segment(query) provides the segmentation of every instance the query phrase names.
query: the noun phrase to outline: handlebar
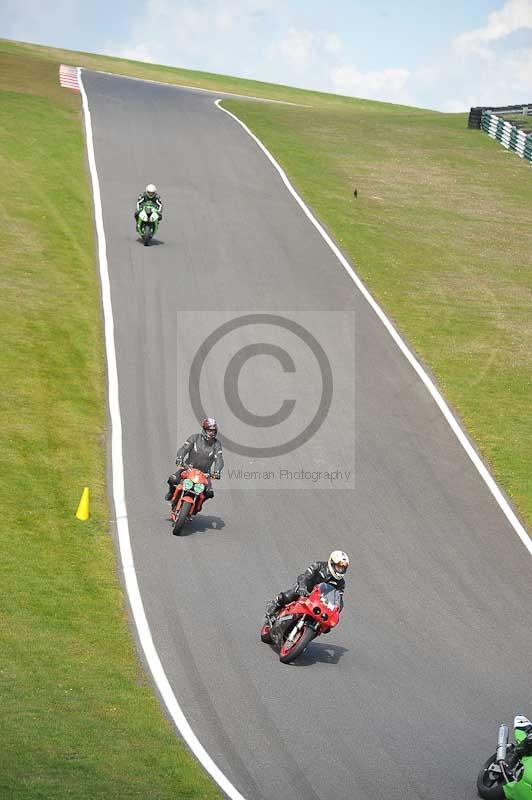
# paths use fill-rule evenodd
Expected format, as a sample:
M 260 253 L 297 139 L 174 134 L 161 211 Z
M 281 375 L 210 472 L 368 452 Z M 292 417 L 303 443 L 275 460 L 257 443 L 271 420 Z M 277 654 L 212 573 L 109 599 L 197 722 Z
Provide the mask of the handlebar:
M 217 480 L 221 479 L 221 474 L 217 470 L 212 472 L 205 472 L 205 474 L 213 479 Z M 191 465 L 185 464 L 177 459 L 175 463 L 177 468 L 194 469 Z

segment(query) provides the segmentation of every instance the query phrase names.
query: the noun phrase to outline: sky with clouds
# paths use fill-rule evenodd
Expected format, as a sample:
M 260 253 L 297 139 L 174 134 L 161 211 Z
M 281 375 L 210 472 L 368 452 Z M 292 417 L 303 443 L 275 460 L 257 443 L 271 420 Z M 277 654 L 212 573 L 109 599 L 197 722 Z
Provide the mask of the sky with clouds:
M 439 0 L 287 0 L 152 0 L 148 3 L 101 0 L 0 0 L 2 10 L 1 37 L 112 55 L 336 93 L 448 111 L 463 111 L 474 105 L 500 105 L 532 101 L 532 0 Z

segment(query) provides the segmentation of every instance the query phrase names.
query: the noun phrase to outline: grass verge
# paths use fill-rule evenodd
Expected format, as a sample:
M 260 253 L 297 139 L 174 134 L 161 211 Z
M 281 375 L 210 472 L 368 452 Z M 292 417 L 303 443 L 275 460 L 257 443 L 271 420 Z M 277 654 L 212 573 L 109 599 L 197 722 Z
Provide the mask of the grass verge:
M 3 223 L 0 230 L 1 273 L 0 312 L 5 325 L 4 345 L 0 353 L 2 462 L 0 480 L 1 531 L 0 700 L 2 711 L 2 747 L 0 751 L 0 797 L 4 800 L 79 800 L 217 798 L 219 793 L 178 741 L 139 665 L 128 626 L 110 538 L 105 482 L 105 408 L 103 348 L 91 205 L 80 114 L 80 95 L 58 87 L 57 64 L 25 53 L 6 52 L 0 42 L 0 176 L 4 188 Z M 82 524 L 73 517 L 84 484 L 92 489 L 91 520 Z
M 224 105 L 246 123 L 280 162 L 295 186 L 333 234 L 367 286 L 436 377 L 441 389 L 458 413 L 495 476 L 528 524 L 532 523 L 532 420 L 530 409 L 532 390 L 532 232 L 529 220 L 532 206 L 532 172 L 529 164 L 479 132 L 466 129 L 466 114 L 410 113 L 410 109 L 344 106 L 308 109 L 266 105 L 248 101 L 224 100 Z

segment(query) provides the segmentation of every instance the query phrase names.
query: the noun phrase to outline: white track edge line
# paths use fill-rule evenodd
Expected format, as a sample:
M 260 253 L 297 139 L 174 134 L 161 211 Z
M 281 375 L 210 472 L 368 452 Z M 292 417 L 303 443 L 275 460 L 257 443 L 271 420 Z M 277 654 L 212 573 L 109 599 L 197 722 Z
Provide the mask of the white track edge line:
M 285 185 L 305 214 L 329 246 L 366 300 L 384 325 L 393 339 L 427 388 L 453 432 L 492 494 L 507 519 L 528 551 L 532 556 L 532 541 L 482 460 L 477 453 L 439 391 L 427 373 L 405 343 L 396 329 L 328 234 L 311 212 L 294 188 L 282 168 L 256 135 L 234 114 L 221 106 L 221 99 L 216 99 L 215 105 L 235 120 L 258 145 L 279 173 Z
M 102 70 L 86 69 L 89 71 L 114 77 L 128 79 L 158 85 L 209 93 L 214 96 L 221 95 L 234 98 L 259 101 L 305 108 L 312 108 L 312 106 L 274 99 L 247 95 L 243 95 L 200 87 L 166 82 L 115 73 Z
M 122 446 L 122 428 L 120 412 L 118 375 L 114 337 L 114 327 L 100 189 L 95 157 L 90 109 L 81 74 L 81 68 L 77 68 L 83 107 L 89 168 L 91 176 L 94 204 L 94 212 L 97 236 L 104 323 L 108 379 L 109 411 L 111 419 L 111 442 L 113 493 L 121 558 L 127 593 L 141 645 L 154 680 L 170 715 L 184 740 L 205 769 L 227 796 L 233 800 L 246 800 L 219 769 L 197 738 L 185 716 L 170 685 L 155 647 L 142 602 L 134 564 L 128 525 L 124 486 L 124 472 Z

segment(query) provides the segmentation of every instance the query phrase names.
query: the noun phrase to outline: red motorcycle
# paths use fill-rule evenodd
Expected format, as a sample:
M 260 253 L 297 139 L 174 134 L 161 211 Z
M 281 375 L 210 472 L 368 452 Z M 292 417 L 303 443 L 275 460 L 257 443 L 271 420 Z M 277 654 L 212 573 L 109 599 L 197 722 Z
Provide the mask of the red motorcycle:
M 279 613 L 271 617 L 261 630 L 261 640 L 266 643 L 273 643 L 279 654 L 280 662 L 285 663 L 290 663 L 303 653 L 310 642 L 320 634 L 328 632 L 338 624 L 343 604 L 342 594 L 334 585 L 323 582 L 316 586 L 308 596 L 301 596 L 293 602 L 281 609 Z
M 201 511 L 205 498 L 205 490 L 208 485 L 208 478 L 206 474 L 198 469 L 190 467 L 185 469 L 181 474 L 180 483 L 176 486 L 171 502 L 171 518 L 173 525 L 173 534 L 179 536 L 188 519 Z

